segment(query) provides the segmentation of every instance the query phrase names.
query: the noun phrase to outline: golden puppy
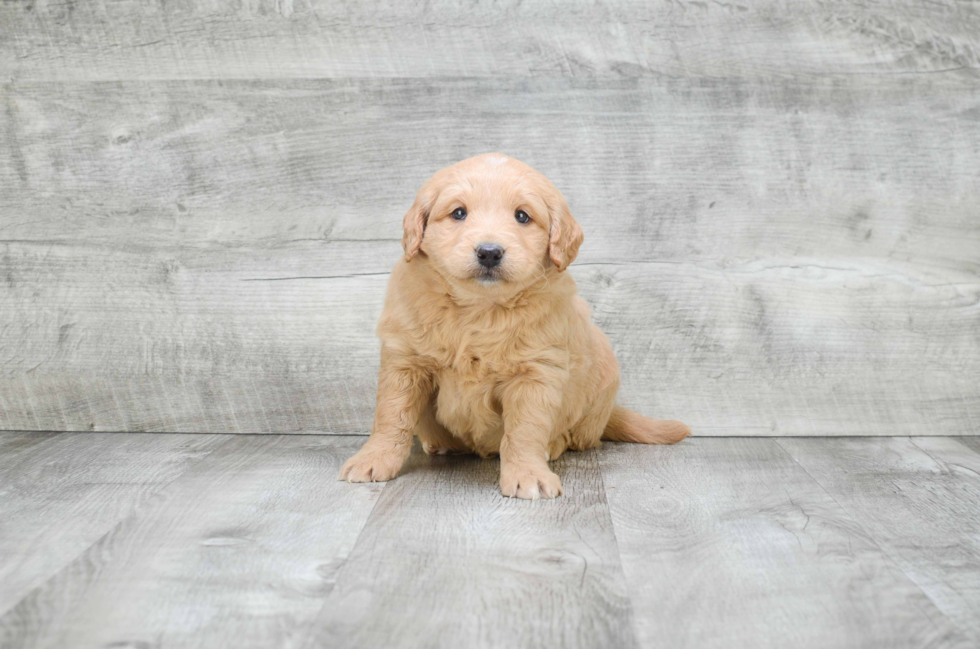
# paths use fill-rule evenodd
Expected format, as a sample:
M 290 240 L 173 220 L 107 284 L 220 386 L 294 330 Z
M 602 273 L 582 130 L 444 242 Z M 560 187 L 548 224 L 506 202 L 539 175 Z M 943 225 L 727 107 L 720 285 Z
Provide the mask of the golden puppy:
M 539 171 L 501 154 L 484 154 L 441 170 L 425 183 L 404 218 L 403 257 L 393 269 L 378 330 L 382 345 L 376 412 L 372 432 L 364 447 L 344 464 L 339 478 L 353 482 L 386 481 L 396 476 L 410 452 L 414 433 L 427 453 L 474 452 L 486 458 L 499 453 L 501 465 L 500 487 L 504 495 L 530 499 L 553 498 L 562 493 L 560 478 L 547 466 L 567 449 L 582 450 L 597 446 L 601 439 L 647 443 L 675 443 L 690 433 L 681 422 L 650 419 L 614 405 L 619 382 L 618 366 L 607 337 L 591 322 L 589 305 L 577 295 L 575 281 L 564 271 L 575 257 L 584 237 L 560 192 Z

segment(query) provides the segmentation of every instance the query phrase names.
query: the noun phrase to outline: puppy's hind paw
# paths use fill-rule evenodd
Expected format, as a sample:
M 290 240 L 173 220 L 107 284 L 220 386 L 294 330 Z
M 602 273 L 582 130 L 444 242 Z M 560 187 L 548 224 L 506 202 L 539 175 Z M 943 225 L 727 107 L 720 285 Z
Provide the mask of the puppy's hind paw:
M 451 451 L 449 448 L 441 447 L 430 444 L 424 441 L 421 444 L 424 452 L 429 455 L 448 455 Z
M 501 470 L 500 488 L 503 496 L 534 500 L 540 498 L 552 499 L 563 493 L 560 478 L 545 466 L 535 466 L 503 464 Z
M 465 454 L 469 451 L 463 449 L 449 446 L 439 446 L 422 440 L 421 444 L 424 452 L 429 455 L 454 455 Z

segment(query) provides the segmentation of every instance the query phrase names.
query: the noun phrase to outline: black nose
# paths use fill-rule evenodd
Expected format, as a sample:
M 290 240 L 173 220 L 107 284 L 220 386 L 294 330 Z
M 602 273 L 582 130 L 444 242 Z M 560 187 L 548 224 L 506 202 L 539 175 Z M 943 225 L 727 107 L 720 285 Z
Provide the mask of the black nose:
M 476 247 L 475 252 L 481 266 L 487 268 L 491 268 L 499 265 L 505 250 L 500 245 L 481 243 Z

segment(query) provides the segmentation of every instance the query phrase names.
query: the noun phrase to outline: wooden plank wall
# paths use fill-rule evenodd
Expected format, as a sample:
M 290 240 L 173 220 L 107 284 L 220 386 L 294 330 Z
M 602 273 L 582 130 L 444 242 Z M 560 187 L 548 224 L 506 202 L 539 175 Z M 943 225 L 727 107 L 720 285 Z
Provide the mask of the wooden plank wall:
M 367 432 L 373 410 L 378 346 L 373 334 L 390 266 L 400 253 L 400 220 L 420 183 L 437 168 L 473 154 L 499 149 L 538 167 L 564 191 L 587 236 L 572 273 L 616 347 L 624 375 L 622 401 L 651 415 L 685 419 L 701 435 L 955 435 L 980 433 L 980 300 L 980 5 L 965 0 L 852 2 L 766 1 L 744 4 L 661 1 L 453 3 L 150 0 L 92 3 L 16 0 L 0 3 L 0 429 L 234 432 Z

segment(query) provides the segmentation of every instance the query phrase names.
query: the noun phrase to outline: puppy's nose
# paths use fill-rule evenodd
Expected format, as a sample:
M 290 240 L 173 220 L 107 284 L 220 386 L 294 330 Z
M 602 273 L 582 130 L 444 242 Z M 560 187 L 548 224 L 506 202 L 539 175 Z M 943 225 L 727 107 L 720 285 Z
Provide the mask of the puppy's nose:
M 481 243 L 475 249 L 475 253 L 478 259 L 480 265 L 486 268 L 491 268 L 500 264 L 504 251 L 503 247 L 497 244 Z

